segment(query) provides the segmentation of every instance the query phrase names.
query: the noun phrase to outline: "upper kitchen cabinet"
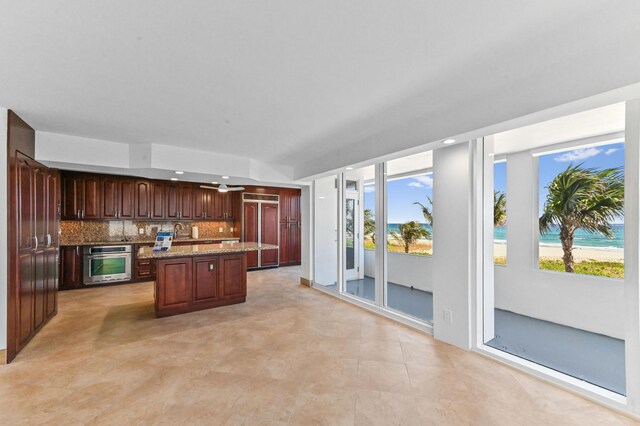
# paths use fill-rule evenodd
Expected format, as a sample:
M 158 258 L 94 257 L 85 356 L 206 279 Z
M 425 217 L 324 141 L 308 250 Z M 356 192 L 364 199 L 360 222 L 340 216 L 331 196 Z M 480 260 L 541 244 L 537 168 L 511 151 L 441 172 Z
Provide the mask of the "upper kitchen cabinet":
M 64 200 L 62 204 L 62 219 L 94 219 L 101 218 L 102 201 L 101 178 L 97 175 L 65 174 L 62 180 L 62 199 Z
M 233 191 L 231 192 L 223 192 L 213 191 L 213 195 L 215 200 L 214 205 L 215 210 L 214 219 L 219 220 L 234 220 L 236 216 L 236 212 L 239 211 L 239 201 L 241 196 L 240 192 Z
M 118 218 L 125 219 L 131 219 L 135 218 L 136 208 L 135 209 L 136 180 L 129 178 L 118 178 Z
M 151 216 L 151 183 L 147 180 L 136 180 L 134 190 L 135 203 L 134 212 L 134 219 L 149 219 Z
M 284 223 L 287 222 L 300 222 L 300 189 L 280 189 L 280 222 Z
M 102 198 L 102 204 L 101 217 L 104 218 L 113 219 L 118 218 L 119 196 L 119 183 L 118 178 L 110 176 L 105 176 L 100 179 Z
M 62 203 L 61 208 L 61 218 L 70 220 L 81 219 L 81 206 L 83 202 L 84 180 L 80 175 L 74 174 L 66 174 L 62 175 L 61 190 Z
M 158 181 L 151 181 L 150 184 L 151 192 L 150 217 L 152 219 L 165 219 L 165 186 L 164 182 Z
M 176 183 L 172 182 L 165 185 L 165 219 L 183 219 L 188 220 L 193 219 L 193 197 L 194 189 L 192 185 L 187 183 Z

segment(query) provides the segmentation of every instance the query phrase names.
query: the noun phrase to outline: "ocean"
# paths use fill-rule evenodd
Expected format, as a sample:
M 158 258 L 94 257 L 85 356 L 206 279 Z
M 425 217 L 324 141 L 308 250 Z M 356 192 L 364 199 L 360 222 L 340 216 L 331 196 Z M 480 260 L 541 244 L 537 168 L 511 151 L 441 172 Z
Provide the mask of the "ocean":
M 574 246 L 578 247 L 606 249 L 624 249 L 624 224 L 614 224 L 613 229 L 614 237 L 609 239 L 599 234 L 593 234 L 580 229 L 575 232 Z M 554 229 L 548 233 L 540 236 L 539 240 L 541 245 L 550 246 L 560 246 L 559 233 L 559 229 Z M 499 227 L 494 229 L 494 242 L 505 242 L 507 233 L 506 227 Z M 389 236 L 392 231 L 398 231 L 398 223 L 390 223 L 387 228 Z M 421 225 L 431 233 L 433 233 L 432 228 L 426 224 Z
M 605 237 L 600 234 L 593 234 L 580 229 L 576 230 L 574 237 L 574 247 L 579 247 L 605 249 L 624 249 L 624 224 L 614 224 L 613 229 L 614 237 L 611 239 Z M 540 244 L 546 246 L 561 246 L 559 236 L 559 229 L 553 229 L 550 232 L 539 237 Z M 507 231 L 505 227 L 499 227 L 494 229 L 494 241 L 503 243 L 506 239 Z

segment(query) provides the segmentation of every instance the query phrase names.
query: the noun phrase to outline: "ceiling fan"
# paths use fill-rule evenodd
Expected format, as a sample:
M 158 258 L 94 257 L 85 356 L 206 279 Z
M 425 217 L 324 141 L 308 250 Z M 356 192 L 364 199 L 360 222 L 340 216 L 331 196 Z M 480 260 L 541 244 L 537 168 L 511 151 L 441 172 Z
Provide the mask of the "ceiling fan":
M 210 186 L 204 185 L 200 185 L 200 188 L 208 189 L 217 190 L 220 192 L 241 191 L 245 189 L 244 187 L 229 187 L 225 184 L 221 184 L 217 187 Z

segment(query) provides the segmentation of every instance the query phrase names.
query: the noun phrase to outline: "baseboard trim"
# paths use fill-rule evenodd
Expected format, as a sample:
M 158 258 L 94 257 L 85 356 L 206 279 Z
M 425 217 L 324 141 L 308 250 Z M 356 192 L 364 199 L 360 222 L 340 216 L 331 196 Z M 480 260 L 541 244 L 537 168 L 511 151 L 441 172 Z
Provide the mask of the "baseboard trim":
M 311 288 L 312 284 L 311 280 L 308 279 L 303 277 L 300 277 L 300 284 Z
M 4 365 L 8 362 L 6 362 L 7 358 L 7 353 L 6 349 L 2 349 L 1 351 L 0 349 L 0 365 Z

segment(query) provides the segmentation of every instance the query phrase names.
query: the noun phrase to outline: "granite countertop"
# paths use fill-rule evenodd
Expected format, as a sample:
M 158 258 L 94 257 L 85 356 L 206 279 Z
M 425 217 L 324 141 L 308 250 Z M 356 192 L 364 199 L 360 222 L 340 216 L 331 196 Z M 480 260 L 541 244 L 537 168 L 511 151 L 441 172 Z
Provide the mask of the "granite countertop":
M 252 251 L 279 249 L 277 245 L 263 244 L 252 242 L 224 242 L 215 244 L 202 244 L 179 246 L 172 246 L 169 252 L 153 252 L 153 247 L 141 247 L 138 252 L 137 259 L 158 258 L 187 257 L 205 255 L 209 255 L 233 253 L 242 253 Z
M 155 242 L 155 238 L 145 237 L 147 238 L 132 238 L 125 240 L 121 238 L 104 240 L 82 241 L 65 241 L 60 243 L 60 246 L 83 246 L 106 245 L 138 244 L 152 244 Z M 226 237 L 214 237 L 212 238 L 200 238 L 196 239 L 190 238 L 180 238 L 172 240 L 175 242 L 191 242 L 196 243 L 206 241 L 238 241 L 240 238 Z

